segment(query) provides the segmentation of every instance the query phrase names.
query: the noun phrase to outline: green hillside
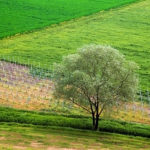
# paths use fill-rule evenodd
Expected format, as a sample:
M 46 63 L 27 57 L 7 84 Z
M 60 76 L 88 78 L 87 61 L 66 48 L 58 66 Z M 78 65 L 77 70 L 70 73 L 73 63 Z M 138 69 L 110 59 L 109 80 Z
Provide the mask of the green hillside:
M 120 6 L 128 3 L 136 1 L 137 0 L 104 0 L 54 0 L 56 1 L 50 0 L 0 0 L 0 38 L 16 34 L 17 33 L 28 31 L 35 29 L 42 28 L 42 27 L 57 23 L 86 15 L 88 15 L 99 11 L 102 10 L 110 9 L 111 8 Z
M 111 133 L 100 132 L 96 132 L 85 130 L 80 130 L 68 128 L 48 127 L 46 127 L 48 128 L 29 125 L 21 124 L 23 125 L 12 123 L 1 123 L 0 126 L 0 138 L 1 140 L 0 145 L 0 149 L 3 150 L 16 150 L 16 149 L 20 150 L 24 149 L 31 150 L 87 150 L 91 149 L 98 150 L 149 150 L 150 148 L 150 140 L 147 138 L 131 136 L 128 136 Z
M 150 103 L 149 99 L 150 85 L 150 0 L 0 0 L 0 150 L 150 150 Z M 89 44 L 108 45 L 117 49 L 125 55 L 126 59 L 137 63 L 141 67 L 137 70 L 140 80 L 140 91 L 135 99 L 131 97 L 127 103 L 118 102 L 118 88 L 112 91 L 112 95 L 108 92 L 108 96 L 113 97 L 114 101 L 107 107 L 107 98 L 103 98 L 103 96 L 108 90 L 105 89 L 101 91 L 96 84 L 88 83 L 87 88 L 82 87 L 83 84 L 87 84 L 87 80 L 80 85 L 83 90 L 78 89 L 78 95 L 85 94 L 88 100 L 90 98 L 89 106 L 93 115 L 86 112 L 77 105 L 69 103 L 63 98 L 58 99 L 54 97 L 53 93 L 55 86 L 52 79 L 54 63 L 61 63 L 63 56 L 70 54 L 76 53 L 79 48 Z M 89 84 L 102 93 L 95 95 L 93 93 L 89 95 Z M 119 92 L 121 88 L 121 94 L 125 96 L 126 92 L 123 92 L 122 85 L 129 84 L 125 82 L 129 75 L 126 76 L 119 88 Z M 92 119 L 92 115 L 96 116 L 96 120 L 99 125 L 97 130 L 93 130 L 95 119 Z M 108 89 L 111 88 L 111 83 L 103 87 Z M 99 107 L 103 108 L 100 112 L 96 111 Z M 70 91 L 70 85 L 64 88 Z M 103 71 L 107 66 L 107 62 L 105 67 L 101 67 Z M 94 73 L 94 79 L 99 77 Z M 104 101 L 98 101 L 102 96 Z M 110 79 L 105 82 L 114 82 Z M 93 78 L 90 76 L 91 81 L 93 82 Z M 70 84 L 74 81 L 71 79 Z M 74 98 L 70 99 L 74 102 Z M 81 108 L 83 103 L 81 101 Z
M 41 67 L 45 67 L 49 68 L 54 62 L 60 62 L 63 56 L 72 53 L 76 52 L 76 49 L 86 44 L 94 43 L 99 44 L 103 44 L 110 45 L 120 50 L 127 58 L 136 62 L 141 68 L 139 72 L 140 73 L 141 85 L 144 89 L 150 88 L 150 47 L 149 43 L 150 35 L 150 0 L 146 0 L 131 4 L 127 6 L 116 9 L 98 13 L 93 15 L 70 21 L 57 25 L 35 32 L 27 34 L 15 36 L 7 39 L 0 40 L 0 47 L 1 59 L 3 54 L 5 59 L 18 61 L 20 63 L 25 64 L 29 63 L 33 65 L 37 65 L 41 62 Z

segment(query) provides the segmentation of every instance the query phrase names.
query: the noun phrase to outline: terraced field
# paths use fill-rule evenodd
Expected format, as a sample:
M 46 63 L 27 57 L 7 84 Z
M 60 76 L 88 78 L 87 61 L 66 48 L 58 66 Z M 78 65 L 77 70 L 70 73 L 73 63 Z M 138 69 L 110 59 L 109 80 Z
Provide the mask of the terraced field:
M 86 44 L 94 43 L 99 44 L 103 44 L 110 45 L 120 50 L 129 59 L 137 62 L 140 67 L 139 74 L 140 72 L 141 85 L 142 89 L 150 88 L 150 48 L 149 44 L 150 34 L 150 0 L 143 0 L 114 10 L 105 11 L 78 19 L 62 23 L 58 25 L 54 25 L 45 29 L 31 33 L 22 35 L 18 35 L 7 39 L 0 40 L 0 48 L 1 58 L 5 57 L 4 58 L 8 60 L 14 60 L 20 63 L 25 64 L 29 63 L 35 66 L 37 66 L 40 62 L 41 66 L 47 68 L 55 62 L 60 62 L 63 56 L 71 53 L 75 53 L 76 49 Z

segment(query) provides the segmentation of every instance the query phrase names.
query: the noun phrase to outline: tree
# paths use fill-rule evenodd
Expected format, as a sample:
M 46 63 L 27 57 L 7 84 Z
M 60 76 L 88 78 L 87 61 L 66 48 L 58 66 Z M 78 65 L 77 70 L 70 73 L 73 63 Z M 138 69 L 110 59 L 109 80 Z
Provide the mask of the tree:
M 98 125 L 99 119 L 103 111 L 104 110 L 109 107 L 119 103 L 134 99 L 132 98 L 136 95 L 138 84 L 138 78 L 136 72 L 138 68 L 134 62 L 128 61 L 125 58 L 119 51 L 109 46 L 93 45 L 88 45 L 78 50 L 77 54 L 72 54 L 64 57 L 61 64 L 55 64 L 54 71 L 55 96 L 68 100 L 87 111 L 92 115 L 93 123 L 93 129 L 96 130 L 98 129 Z

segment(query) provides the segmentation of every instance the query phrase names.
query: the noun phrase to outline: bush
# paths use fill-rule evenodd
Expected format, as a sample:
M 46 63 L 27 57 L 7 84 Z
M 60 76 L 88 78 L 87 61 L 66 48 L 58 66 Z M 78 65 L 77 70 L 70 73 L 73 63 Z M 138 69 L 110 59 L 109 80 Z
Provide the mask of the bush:
M 39 125 L 46 126 L 54 126 L 69 127 L 79 129 L 87 129 L 92 130 L 92 122 L 90 117 L 78 116 L 61 115 L 48 113 L 42 113 L 30 111 L 19 110 L 8 108 L 0 107 L 0 122 L 11 122 L 27 124 Z M 102 131 L 118 133 L 122 134 L 133 135 L 137 136 L 150 137 L 150 126 L 148 125 L 139 124 L 135 123 L 130 123 L 122 121 L 112 120 L 107 120 L 101 119 L 99 123 L 99 130 Z

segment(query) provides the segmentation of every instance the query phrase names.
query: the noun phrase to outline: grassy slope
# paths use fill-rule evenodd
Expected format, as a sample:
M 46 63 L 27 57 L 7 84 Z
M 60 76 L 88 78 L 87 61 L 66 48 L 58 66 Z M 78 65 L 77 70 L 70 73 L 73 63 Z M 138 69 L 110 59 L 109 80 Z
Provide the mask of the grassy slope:
M 0 38 L 7 36 L 13 35 L 17 33 L 28 31 L 50 25 L 51 24 L 57 23 L 74 18 L 80 17 L 84 15 L 88 15 L 99 11 L 108 9 L 120 6 L 121 5 L 136 1 L 137 0 L 104 0 L 106 1 L 100 0 L 54 0 L 56 1 L 50 0 L 27 0 L 29 1 L 23 0 L 0 0 Z
M 79 129 L 87 129 L 91 130 L 92 128 L 92 122 L 91 117 L 79 115 L 58 114 L 56 113 L 48 113 L 28 111 L 17 110 L 8 108 L 4 108 L 0 107 L 0 122 L 10 122 L 23 123 L 35 125 L 41 125 L 46 127 L 50 126 L 69 127 Z M 150 138 L 150 126 L 148 125 L 141 124 L 135 123 L 131 123 L 122 121 L 112 120 L 107 119 L 107 120 L 102 119 L 99 123 L 99 129 L 100 131 L 104 131 L 118 133 L 124 134 L 141 136 Z
M 42 67 L 42 64 L 47 64 L 46 68 L 53 63 L 61 60 L 62 56 L 67 54 L 74 53 L 76 49 L 85 44 L 93 43 L 100 44 L 107 44 L 117 48 L 124 54 L 125 54 L 127 58 L 136 62 L 140 65 L 141 69 L 140 72 L 140 76 L 142 80 L 142 87 L 146 89 L 148 87 L 150 88 L 150 51 L 149 41 L 150 37 L 150 1 L 146 0 L 121 8 L 117 9 L 99 13 L 91 16 L 83 17 L 79 19 L 67 22 L 47 28 L 46 29 L 31 33 L 13 37 L 6 39 L 0 40 L 0 51 L 1 55 L 8 56 L 7 60 L 8 59 L 13 56 L 16 60 L 24 64 L 27 64 L 29 58 L 31 64 L 36 65 L 40 62 Z
M 128 136 L 127 136 L 116 134 L 101 132 L 95 132 L 83 130 L 78 130 L 66 128 L 61 128 L 51 127 L 44 129 L 46 128 L 41 127 L 24 125 L 16 124 L 11 124 L 1 123 L 0 126 L 0 140 L 1 138 L 0 147 L 1 149 L 6 150 L 18 149 L 43 150 L 55 150 L 55 149 L 59 150 L 59 148 L 64 148 L 68 149 L 71 148 L 83 150 L 89 149 L 102 150 L 135 150 L 149 150 L 150 148 L 150 140 L 147 138 Z

